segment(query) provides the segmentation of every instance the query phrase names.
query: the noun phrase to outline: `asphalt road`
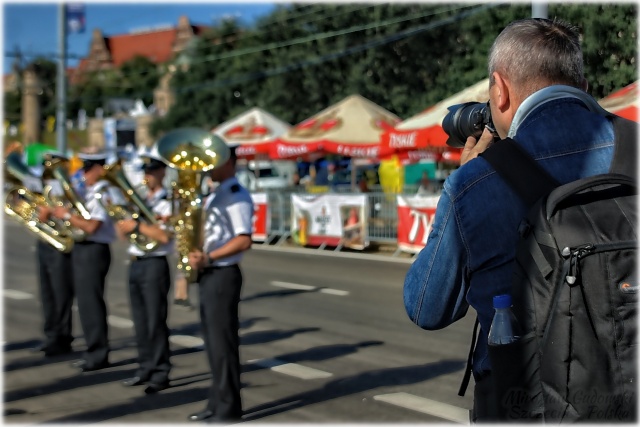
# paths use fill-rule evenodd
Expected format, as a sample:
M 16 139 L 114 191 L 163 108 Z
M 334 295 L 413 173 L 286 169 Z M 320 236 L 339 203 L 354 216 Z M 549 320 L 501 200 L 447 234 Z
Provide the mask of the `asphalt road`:
M 308 250 L 290 250 L 256 245 L 243 262 L 245 281 L 240 308 L 244 422 L 261 423 L 465 423 L 472 404 L 472 383 L 465 397 L 457 396 L 467 354 L 474 318 L 471 312 L 461 321 L 441 331 L 424 332 L 408 320 L 402 304 L 402 284 L 409 262 L 382 256 L 357 256 Z M 68 365 L 82 353 L 84 343 L 76 311 L 74 319 L 75 354 L 50 358 L 29 351 L 42 337 L 34 237 L 7 219 L 4 223 L 4 406 L 6 423 L 187 423 L 186 415 L 204 408 L 210 378 L 200 336 L 198 311 L 170 304 L 172 364 L 171 387 L 157 395 L 145 396 L 141 388 L 125 388 L 119 383 L 135 371 L 135 347 L 125 279 L 127 267 L 125 243 L 112 244 L 112 262 L 107 288 L 112 368 L 81 375 Z M 189 292 L 193 303 L 197 305 L 197 287 L 193 284 Z

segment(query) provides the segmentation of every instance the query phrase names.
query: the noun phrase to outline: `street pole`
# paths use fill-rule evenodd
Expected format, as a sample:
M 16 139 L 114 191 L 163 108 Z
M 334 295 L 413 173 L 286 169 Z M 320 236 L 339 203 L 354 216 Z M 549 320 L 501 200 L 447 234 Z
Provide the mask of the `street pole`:
M 532 4 L 532 18 L 548 18 L 548 6 L 547 2 L 539 2 L 533 1 Z
M 60 54 L 57 66 L 57 80 L 56 84 L 57 106 L 56 110 L 57 148 L 62 154 L 66 154 L 67 148 L 66 117 L 66 39 L 67 35 L 66 22 L 66 5 L 60 2 L 59 7 L 58 37 Z

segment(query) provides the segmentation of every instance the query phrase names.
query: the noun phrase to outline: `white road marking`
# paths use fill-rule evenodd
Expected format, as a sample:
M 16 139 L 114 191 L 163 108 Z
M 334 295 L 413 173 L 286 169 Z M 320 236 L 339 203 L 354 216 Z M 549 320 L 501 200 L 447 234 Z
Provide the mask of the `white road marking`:
M 317 289 L 315 286 L 305 285 L 286 282 L 276 281 L 271 281 L 271 284 L 274 286 L 289 289 L 300 290 L 311 291 Z
M 4 289 L 3 292 L 4 296 L 11 299 L 20 300 L 32 299 L 33 295 L 29 293 L 21 291 L 8 289 Z
M 133 327 L 133 322 L 132 320 L 116 316 L 110 315 L 108 317 L 108 322 L 110 326 L 121 328 L 129 328 Z
M 340 290 L 328 288 L 323 288 L 319 290 L 322 293 L 334 295 L 343 296 L 349 295 L 349 292 L 347 291 Z
M 308 291 L 315 291 L 317 290 L 322 293 L 341 296 L 346 296 L 350 292 L 328 288 L 321 288 L 314 286 L 287 282 L 277 281 L 271 281 L 270 283 L 274 286 L 282 288 L 289 289 Z
M 200 338 L 192 336 L 180 335 L 172 335 L 169 337 L 169 341 L 174 344 L 178 345 L 185 348 L 200 348 L 204 347 L 204 341 Z
M 291 363 L 277 359 L 267 358 L 269 359 L 258 359 L 250 360 L 246 363 L 254 364 L 263 367 L 268 368 L 273 371 L 305 380 L 310 379 L 327 378 L 333 376 L 332 373 L 321 371 L 316 369 L 293 363 Z
M 402 392 L 374 396 L 374 400 L 385 402 L 391 404 L 430 415 L 451 421 L 461 424 L 469 425 L 469 411 L 466 409 L 425 398 Z

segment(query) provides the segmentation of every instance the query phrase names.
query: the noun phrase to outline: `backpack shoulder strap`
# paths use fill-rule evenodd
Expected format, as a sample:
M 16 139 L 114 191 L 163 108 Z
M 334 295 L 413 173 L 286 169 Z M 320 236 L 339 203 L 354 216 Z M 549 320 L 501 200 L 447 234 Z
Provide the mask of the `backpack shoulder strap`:
M 536 201 L 559 185 L 559 183 L 548 173 L 521 147 L 511 138 L 507 138 L 494 143 L 486 150 L 480 154 L 521 198 L 528 206 L 532 206 Z
M 476 315 L 470 347 L 464 374 L 458 393 L 459 396 L 464 396 L 468 386 L 472 372 L 473 357 L 477 341 L 477 333 L 479 324 L 479 320 Z
M 637 145 L 638 123 L 615 115 L 610 116 L 614 127 L 615 141 L 614 155 L 610 169 L 610 173 L 619 173 L 637 179 Z

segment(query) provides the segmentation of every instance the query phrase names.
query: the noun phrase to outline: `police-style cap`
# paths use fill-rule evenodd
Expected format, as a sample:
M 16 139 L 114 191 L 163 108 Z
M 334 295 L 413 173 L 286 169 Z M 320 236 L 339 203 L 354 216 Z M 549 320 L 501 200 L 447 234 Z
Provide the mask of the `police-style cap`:
M 146 171 L 151 171 L 165 168 L 166 166 L 163 160 L 156 156 L 152 154 L 148 154 L 140 156 L 142 161 L 141 170 Z
M 83 161 L 83 169 L 88 170 L 94 165 L 98 165 L 103 166 L 106 164 L 107 157 L 107 153 L 79 153 L 78 158 Z

